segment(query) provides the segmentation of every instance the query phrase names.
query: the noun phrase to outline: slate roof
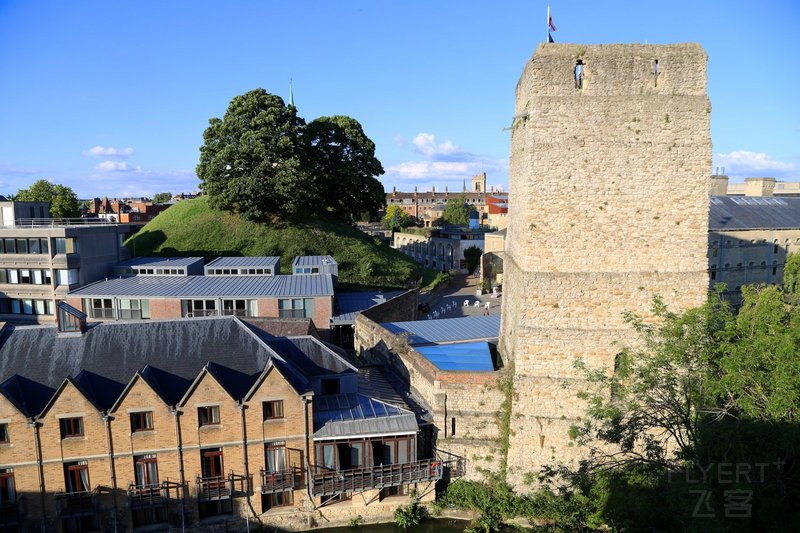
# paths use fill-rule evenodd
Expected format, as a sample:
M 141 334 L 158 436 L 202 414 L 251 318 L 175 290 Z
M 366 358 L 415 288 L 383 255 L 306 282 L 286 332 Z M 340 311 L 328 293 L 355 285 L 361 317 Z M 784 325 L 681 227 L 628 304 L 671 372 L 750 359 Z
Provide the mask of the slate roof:
M 279 262 L 280 257 L 270 256 L 251 256 L 247 257 L 218 257 L 205 265 L 206 269 L 211 268 L 260 268 L 274 266 Z
M 109 296 L 159 298 L 238 298 L 281 297 L 306 297 L 333 296 L 334 292 L 332 277 L 328 273 L 316 276 L 295 276 L 289 275 L 257 276 L 206 276 L 200 275 L 180 276 L 134 276 L 122 277 L 95 282 L 70 292 L 68 296 L 83 297 L 105 297 Z
M 495 339 L 499 336 L 500 320 L 500 315 L 493 315 L 489 316 L 474 316 L 444 319 L 417 321 L 381 323 L 381 325 L 393 334 L 409 334 L 408 341 L 411 346 L 415 345 L 476 340 L 484 340 Z
M 355 323 L 355 317 L 357 313 L 368 309 L 377 305 L 385 302 L 405 292 L 406 291 L 391 291 L 387 292 L 377 291 L 369 291 L 365 292 L 341 293 L 336 294 L 337 314 L 331 318 L 331 324 L 336 325 L 346 325 Z
M 341 394 L 337 395 L 315 397 L 313 413 L 314 431 L 313 438 L 317 440 L 361 436 L 416 433 L 419 429 L 415 415 L 411 410 L 401 408 L 363 394 Z
M 769 197 L 746 197 L 712 196 L 710 200 L 709 231 L 734 230 L 765 229 L 793 229 L 800 228 L 800 198 L 792 197 L 781 198 Z
M 256 336 L 254 326 L 244 324 L 233 316 L 216 318 L 94 324 L 81 335 L 58 335 L 54 326 L 6 326 L 0 336 L 0 391 L 26 416 L 36 416 L 68 377 L 100 411 L 109 409 L 137 372 L 171 406 L 182 397 L 203 369 L 207 368 L 235 399 L 243 397 L 270 360 L 301 394 L 307 391 L 307 376 L 353 372 L 354 368 L 311 336 L 289 339 L 271 337 L 266 331 Z

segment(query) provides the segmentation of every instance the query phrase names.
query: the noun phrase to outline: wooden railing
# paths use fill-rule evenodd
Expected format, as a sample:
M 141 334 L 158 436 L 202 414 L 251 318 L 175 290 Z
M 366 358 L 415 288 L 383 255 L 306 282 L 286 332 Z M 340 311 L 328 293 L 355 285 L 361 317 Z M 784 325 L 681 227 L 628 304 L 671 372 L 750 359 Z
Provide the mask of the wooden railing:
M 243 496 L 252 494 L 252 478 L 231 473 L 227 476 L 207 477 L 196 476 L 196 493 L 197 499 L 201 501 L 227 499 L 233 497 Z
M 291 469 L 278 472 L 271 472 L 261 469 L 261 490 L 262 494 L 266 494 L 286 491 L 295 488 L 296 484 L 300 477 L 299 472 L 295 469 Z
M 142 485 L 130 484 L 127 493 L 131 507 L 142 507 L 159 505 L 170 500 L 178 500 L 184 498 L 184 488 L 180 483 L 165 481 L 160 484 L 152 485 Z
M 54 493 L 57 513 L 58 516 L 72 516 L 90 514 L 94 512 L 94 503 L 93 492 L 89 491 L 80 491 L 82 492 L 62 493 Z
M 313 475 L 312 492 L 315 496 L 339 494 L 345 492 L 355 492 L 427 481 L 435 481 L 441 479 L 444 471 L 444 464 L 435 458 L 415 462 L 376 466 L 371 468 L 321 472 Z

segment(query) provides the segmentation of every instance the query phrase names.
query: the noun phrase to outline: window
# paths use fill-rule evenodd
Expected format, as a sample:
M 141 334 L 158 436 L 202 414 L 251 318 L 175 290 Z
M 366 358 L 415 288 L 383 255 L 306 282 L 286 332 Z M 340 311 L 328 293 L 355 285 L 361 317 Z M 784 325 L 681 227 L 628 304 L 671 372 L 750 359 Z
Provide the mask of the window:
M 15 239 L 11 238 L 7 238 L 5 239 L 4 240 L 4 245 L 5 253 L 8 254 L 13 254 L 17 253 L 16 250 L 16 243 Z
M 55 254 L 78 253 L 78 248 L 76 239 L 72 238 L 55 238 Z
M 215 316 L 217 315 L 216 306 L 216 300 L 208 299 L 210 300 L 182 300 L 182 312 L 184 317 L 194 317 Z
M 0 424 L 0 443 L 6 443 L 10 442 L 8 429 L 8 425 L 7 423 L 4 423 Z
M 284 492 L 280 492 L 262 495 L 262 509 L 267 510 L 276 507 L 288 506 L 293 504 L 293 495 L 292 491 L 286 491 Z
M 91 490 L 87 461 L 64 463 L 65 483 L 66 492 L 71 493 L 87 492 Z
M 16 493 L 13 469 L 9 468 L 2 468 L 0 471 L 0 504 L 6 504 L 16 502 Z
M 255 300 L 233 299 L 224 299 L 222 302 L 222 315 L 245 316 L 255 316 L 254 310 L 255 310 Z
M 131 431 L 132 433 L 144 431 L 148 431 L 153 429 L 153 420 L 152 411 L 144 411 L 140 412 L 130 413 Z
M 78 269 L 57 269 L 56 272 L 56 285 L 71 285 L 79 283 L 78 276 Z
M 27 254 L 28 252 L 28 243 L 27 239 L 16 239 L 16 243 L 17 253 L 22 254 Z
M 122 320 L 129 320 L 150 319 L 150 309 L 149 300 L 145 299 L 141 300 L 137 299 L 121 299 L 118 301 L 119 309 L 119 318 Z
M 73 437 L 79 437 L 84 435 L 82 417 L 74 417 L 70 418 L 64 418 L 60 419 L 60 424 L 61 438 L 63 439 Z
M 340 380 L 337 378 L 330 379 L 322 379 L 322 395 L 334 395 L 340 393 Z
M 88 313 L 91 318 L 103 318 L 110 319 L 114 318 L 113 300 L 109 298 L 96 298 L 89 300 L 90 305 L 84 307 L 89 311 Z
M 219 410 L 219 406 L 204 406 L 198 408 L 198 418 L 199 426 L 220 425 Z
M 274 419 L 279 419 L 284 417 L 283 410 L 283 400 L 275 400 L 273 401 L 267 401 L 263 402 L 263 420 Z
M 313 318 L 314 314 L 314 298 L 295 298 L 293 299 L 279 299 L 279 318 Z
M 26 300 L 0 298 L 0 313 L 5 314 L 25 314 L 54 315 L 54 304 L 52 300 L 38 300 L 24 299 Z

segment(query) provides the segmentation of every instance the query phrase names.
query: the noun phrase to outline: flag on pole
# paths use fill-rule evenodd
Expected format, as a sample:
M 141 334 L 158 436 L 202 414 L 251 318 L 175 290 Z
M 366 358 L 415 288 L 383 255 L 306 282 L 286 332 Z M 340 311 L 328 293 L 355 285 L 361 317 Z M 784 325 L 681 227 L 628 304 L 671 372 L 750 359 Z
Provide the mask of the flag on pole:
M 554 32 L 556 31 L 556 27 L 553 22 L 552 16 L 548 16 L 548 28 Z

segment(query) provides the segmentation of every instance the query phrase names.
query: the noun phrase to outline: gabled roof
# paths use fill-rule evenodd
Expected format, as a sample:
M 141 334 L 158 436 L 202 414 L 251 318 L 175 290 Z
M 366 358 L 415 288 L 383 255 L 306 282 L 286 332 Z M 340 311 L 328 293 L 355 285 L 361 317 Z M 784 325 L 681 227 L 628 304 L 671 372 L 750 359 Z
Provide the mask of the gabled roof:
M 495 339 L 499 336 L 500 320 L 500 315 L 493 315 L 489 316 L 475 316 L 445 319 L 386 323 L 380 325 L 395 335 L 408 335 L 408 344 L 413 345 L 474 340 L 482 340 Z
M 137 267 L 160 268 L 170 268 L 187 267 L 193 265 L 199 261 L 202 265 L 203 261 L 203 257 L 138 257 L 119 263 L 116 267 Z
M 241 400 L 251 388 L 255 382 L 260 377 L 261 372 L 250 375 L 219 365 L 213 362 L 209 362 L 206 368 L 215 378 L 220 385 L 236 400 Z
M 234 400 L 238 400 L 220 381 L 215 373 L 209 370 L 208 365 L 201 370 L 201 371 L 180 400 L 177 403 L 178 406 L 184 406 L 187 402 L 197 387 L 207 375 L 213 380 Z
M 98 411 L 106 411 L 112 407 L 124 389 L 125 385 L 89 371 L 83 370 L 74 378 L 73 383 Z
M 33 418 L 41 412 L 55 393 L 55 389 L 42 384 L 19 375 L 15 374 L 0 384 L 0 393 L 4 396 L 25 416 L 29 418 Z
M 336 265 L 337 263 L 333 257 L 329 255 L 322 256 L 296 256 L 292 262 L 293 267 L 302 266 L 302 267 L 309 266 L 318 266 L 324 264 L 329 264 Z
M 276 265 L 279 261 L 281 257 L 271 256 L 259 256 L 237 257 L 229 257 L 219 257 L 206 264 L 206 269 L 211 268 L 257 268 L 270 267 Z
M 406 292 L 400 290 L 387 292 L 379 291 L 356 292 L 350 293 L 338 293 L 336 296 L 337 314 L 331 318 L 331 324 L 336 325 L 341 325 L 354 324 L 356 313 L 363 311 L 389 300 Z
M 173 406 L 177 404 L 192 384 L 192 380 L 183 378 L 160 369 L 151 365 L 147 365 L 140 373 L 143 380 L 147 382 L 154 391 L 164 400 L 167 405 Z
M 280 355 L 283 360 L 288 360 L 307 377 L 316 377 L 337 374 L 358 372 L 356 368 L 337 354 L 328 348 L 319 340 L 309 336 L 304 337 L 276 338 L 267 341 L 267 345 Z
M 308 385 L 308 381 L 304 379 L 298 374 L 290 369 L 287 363 L 278 357 L 274 357 L 269 361 L 267 365 L 259 376 L 257 376 L 249 391 L 243 397 L 245 401 L 250 400 L 266 378 L 272 371 L 278 372 L 290 385 L 300 395 L 313 394 Z
M 86 395 L 81 387 L 77 386 L 74 379 L 68 375 L 56 389 L 43 408 L 40 413 L 37 413 L 37 418 L 43 418 L 56 402 L 67 385 L 73 385 L 80 394 L 96 409 L 100 411 L 91 399 Z

